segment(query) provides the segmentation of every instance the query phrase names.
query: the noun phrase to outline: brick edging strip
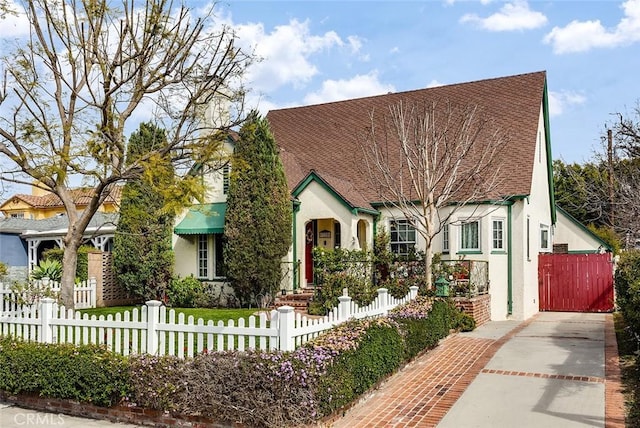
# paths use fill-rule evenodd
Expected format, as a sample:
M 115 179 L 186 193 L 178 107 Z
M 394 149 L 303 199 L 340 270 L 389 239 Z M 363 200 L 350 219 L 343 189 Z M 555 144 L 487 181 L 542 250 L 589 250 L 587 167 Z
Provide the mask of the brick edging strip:
M 614 323 L 612 314 L 607 314 L 605 321 L 605 428 L 625 428 L 625 399 L 622 393 L 621 372 L 619 362 L 619 355 Z

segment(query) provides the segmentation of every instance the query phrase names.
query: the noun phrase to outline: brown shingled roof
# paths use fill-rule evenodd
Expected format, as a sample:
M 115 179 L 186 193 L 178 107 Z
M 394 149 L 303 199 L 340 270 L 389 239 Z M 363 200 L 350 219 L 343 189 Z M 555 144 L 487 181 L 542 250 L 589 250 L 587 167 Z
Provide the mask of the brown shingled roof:
M 380 201 L 375 188 L 371 189 L 367 179 L 361 172 L 361 149 L 356 136 L 371 125 L 370 113 L 388 111 L 389 106 L 400 103 L 422 103 L 426 101 L 451 102 L 460 105 L 478 105 L 508 137 L 509 141 L 501 154 L 500 164 L 506 167 L 500 170 L 504 176 L 498 192 L 501 196 L 530 194 L 538 125 L 545 87 L 546 72 L 532 73 L 424 89 L 308 106 L 270 111 L 267 116 L 281 155 L 290 190 L 294 189 L 313 169 L 319 175 L 353 206 L 368 208 L 370 203 Z

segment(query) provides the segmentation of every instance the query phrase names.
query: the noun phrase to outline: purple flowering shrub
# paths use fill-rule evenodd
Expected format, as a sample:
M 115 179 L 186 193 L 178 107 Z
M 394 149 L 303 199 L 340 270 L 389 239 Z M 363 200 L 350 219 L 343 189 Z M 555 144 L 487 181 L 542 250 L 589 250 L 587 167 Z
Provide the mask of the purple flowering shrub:
M 418 297 L 415 301 L 393 311 L 386 317 L 350 321 L 339 325 L 292 352 L 264 351 L 206 353 L 187 360 L 170 357 L 132 356 L 130 401 L 135 404 L 187 416 L 204 416 L 229 424 L 239 422 L 249 427 L 296 426 L 312 424 L 349 404 L 373 386 L 397 370 L 403 363 L 448 334 L 451 307 L 447 302 Z

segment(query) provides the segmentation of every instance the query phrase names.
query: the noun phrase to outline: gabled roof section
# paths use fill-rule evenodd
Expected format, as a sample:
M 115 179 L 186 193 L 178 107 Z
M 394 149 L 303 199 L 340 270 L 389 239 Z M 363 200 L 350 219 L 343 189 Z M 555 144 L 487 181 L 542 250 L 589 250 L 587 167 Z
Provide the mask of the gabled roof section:
M 325 177 L 321 176 L 315 171 L 312 170 L 291 192 L 292 196 L 296 198 L 307 188 L 310 183 L 316 182 L 348 209 L 355 214 L 358 212 L 362 212 L 375 215 L 379 212 L 371 208 L 366 200 L 356 194 L 354 186 L 350 182 L 342 180 L 338 178 L 329 176 Z M 350 195 L 349 199 L 343 195 Z
M 531 191 L 539 118 L 545 92 L 546 72 L 536 72 L 512 76 L 383 95 L 308 106 L 269 111 L 267 117 L 279 148 L 289 186 L 292 191 L 312 170 L 328 182 L 330 177 L 349 183 L 352 189 L 341 196 L 352 206 L 362 205 L 358 198 L 369 204 L 374 201 L 380 201 L 379 189 L 372 189 L 362 170 L 362 154 L 358 136 L 371 125 L 371 114 L 385 114 L 391 106 L 400 103 L 421 103 L 434 101 L 444 105 L 444 101 L 462 105 L 476 104 L 509 136 L 509 143 L 500 157 L 502 184 L 498 190 L 499 196 L 520 195 L 529 195 Z M 485 199 L 496 198 L 494 194 Z
M 556 205 L 556 210 L 563 215 L 572 223 L 577 227 L 583 232 L 591 237 L 596 241 L 608 252 L 612 252 L 613 250 L 610 245 L 603 240 L 578 220 L 558 205 Z

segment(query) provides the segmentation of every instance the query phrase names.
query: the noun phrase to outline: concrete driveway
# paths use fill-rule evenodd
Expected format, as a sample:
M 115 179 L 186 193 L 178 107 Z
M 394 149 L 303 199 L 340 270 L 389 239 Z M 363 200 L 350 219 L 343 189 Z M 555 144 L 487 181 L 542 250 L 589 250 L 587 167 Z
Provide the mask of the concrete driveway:
M 558 313 L 545 312 L 539 314 L 525 327 L 508 340 L 497 352 L 444 417 L 437 426 L 441 428 L 482 427 L 564 427 L 605 427 L 605 321 L 608 314 Z M 468 336 L 483 336 L 482 328 Z

